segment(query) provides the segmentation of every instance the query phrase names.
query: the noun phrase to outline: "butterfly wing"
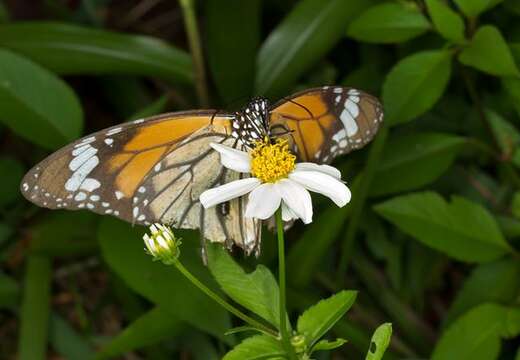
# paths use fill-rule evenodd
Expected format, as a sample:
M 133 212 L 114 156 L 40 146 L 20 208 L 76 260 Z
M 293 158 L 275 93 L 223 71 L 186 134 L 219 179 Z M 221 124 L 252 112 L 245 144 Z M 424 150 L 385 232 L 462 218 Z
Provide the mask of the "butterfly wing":
M 208 145 L 212 142 L 220 142 L 233 147 L 238 146 L 236 140 L 230 136 L 232 116 L 211 111 L 192 111 L 166 114 L 105 129 L 72 143 L 51 155 L 28 172 L 21 183 L 21 190 L 26 198 L 37 205 L 53 209 L 87 209 L 100 214 L 112 215 L 132 223 L 147 225 L 154 222 L 167 223 L 179 228 L 201 229 L 203 236 L 211 241 L 233 243 L 240 245 L 250 253 L 258 244 L 259 226 L 257 222 L 243 217 L 243 212 L 236 212 L 244 207 L 244 199 L 231 201 L 224 206 L 204 211 L 198 200 L 201 192 L 221 182 L 228 181 L 239 174 L 231 174 L 222 167 L 217 153 Z
M 271 134 L 288 134 L 295 151 L 300 160 L 321 163 L 330 163 L 336 157 L 362 147 L 372 140 L 383 120 L 383 113 L 381 104 L 375 97 L 354 88 L 325 86 L 300 92 L 282 100 L 273 106 L 270 115 Z

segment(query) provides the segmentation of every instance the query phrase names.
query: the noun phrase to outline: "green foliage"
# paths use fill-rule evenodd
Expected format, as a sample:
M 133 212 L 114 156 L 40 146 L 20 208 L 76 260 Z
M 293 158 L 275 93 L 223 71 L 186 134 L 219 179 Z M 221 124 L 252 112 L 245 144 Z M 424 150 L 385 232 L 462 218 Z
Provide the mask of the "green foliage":
M 0 174 L 2 174 L 2 185 L 0 188 L 0 206 L 5 206 L 11 203 L 15 200 L 19 199 L 19 194 L 18 190 L 20 182 L 23 176 L 24 170 L 23 166 L 17 159 L 12 157 L 2 156 L 0 159 Z
M 504 0 L 454 0 L 458 7 L 467 15 L 471 17 L 474 17 L 498 4 Z
M 29 60 L 6 50 L 0 50 L 0 105 L 3 111 L 0 115 L 0 121 L 9 127 L 19 135 L 39 145 L 49 149 L 54 149 L 78 137 L 81 133 L 83 125 L 83 114 L 79 101 L 71 88 L 52 73 Z
M 397 43 L 409 40 L 422 34 L 430 28 L 430 24 L 418 8 L 413 3 L 390 2 L 371 7 L 360 15 L 356 20 L 352 22 L 348 29 L 348 35 L 358 40 L 363 41 L 377 43 Z
M 447 203 L 442 197 L 433 192 L 422 192 L 394 198 L 376 206 L 376 211 L 404 231 L 430 247 L 443 252 L 456 259 L 469 262 L 485 262 L 494 260 L 510 252 L 511 248 L 505 240 L 494 219 L 486 209 L 479 205 L 460 197 L 453 197 L 451 203 Z
M 426 4 L 436 30 L 445 38 L 448 40 L 459 43 L 465 41 L 464 32 L 465 28 L 463 19 L 442 0 L 426 0 Z
M 372 338 L 369 350 L 366 357 L 366 360 L 380 360 L 383 356 L 390 343 L 392 331 L 392 325 L 388 323 L 379 326 L 375 331 Z
M 223 360 L 241 360 L 245 359 L 252 360 L 262 360 L 267 359 L 280 360 L 284 358 L 284 351 L 279 341 L 271 337 L 264 335 L 257 335 L 246 339 L 229 352 L 223 357 Z

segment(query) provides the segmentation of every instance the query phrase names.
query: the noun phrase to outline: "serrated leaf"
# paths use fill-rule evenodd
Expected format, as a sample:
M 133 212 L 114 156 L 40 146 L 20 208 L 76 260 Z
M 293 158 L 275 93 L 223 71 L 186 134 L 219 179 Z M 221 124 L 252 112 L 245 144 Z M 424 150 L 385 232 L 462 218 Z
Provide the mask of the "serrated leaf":
M 306 310 L 303 314 L 299 316 L 297 323 L 297 332 L 305 337 L 305 340 L 309 348 L 310 348 L 324 335 L 333 327 L 335 323 L 341 319 L 354 303 L 357 295 L 357 291 L 343 290 L 327 298 L 320 301 Z
M 410 3 L 392 3 L 377 4 L 364 12 L 353 21 L 348 28 L 347 35 L 361 41 L 377 43 L 390 43 L 403 42 L 409 40 L 422 34 L 430 28 L 430 24 L 418 8 Z
M 391 340 L 392 330 L 392 324 L 386 323 L 379 326 L 375 331 L 373 335 L 371 340 L 369 349 L 365 358 L 367 360 L 381 360 L 385 352 L 389 345 Z
M 174 337 L 179 334 L 186 326 L 182 321 L 160 306 L 157 306 L 147 312 L 130 324 L 115 337 L 108 342 L 96 355 L 96 359 L 106 359 L 122 355 L 128 352 L 148 346 L 152 345 L 169 337 Z
M 520 264 L 516 261 L 512 259 L 504 259 L 494 262 L 481 265 L 475 268 L 468 277 L 459 291 L 448 312 L 444 318 L 444 324 L 450 324 L 456 318 L 474 306 L 487 302 L 494 302 L 506 304 L 512 302 L 519 293 L 520 289 L 520 283 L 518 280 L 520 277 Z
M 83 115 L 81 105 L 75 94 L 69 86 L 49 71 L 37 64 L 21 56 L 6 50 L 0 50 L 0 106 L 2 110 L 0 114 L 0 121 L 21 137 L 48 149 L 54 149 L 80 136 L 83 125 Z
M 263 335 L 257 335 L 246 339 L 229 352 L 223 357 L 223 360 L 247 360 L 280 360 L 285 358 L 285 353 L 280 342 L 277 340 L 271 337 Z
M 445 38 L 458 43 L 463 42 L 465 38 L 464 34 L 465 28 L 463 19 L 442 0 L 426 0 L 426 4 L 436 30 Z
M 279 291 L 277 282 L 269 269 L 262 265 L 258 265 L 255 271 L 248 274 L 236 263 L 222 246 L 218 244 L 208 244 L 208 266 L 211 272 L 225 293 L 232 299 L 246 308 L 257 314 L 278 328 L 279 326 Z
M 282 96 L 296 79 L 317 61 L 321 61 L 326 52 L 330 50 L 341 38 L 349 21 L 374 1 L 360 0 L 332 0 L 325 2 L 318 0 L 304 0 L 298 2 L 292 10 L 283 20 L 269 35 L 260 48 L 257 59 L 257 69 L 255 87 L 255 92 L 260 95 L 271 96 Z
M 485 208 L 478 204 L 454 195 L 451 203 L 447 203 L 441 196 L 433 192 L 420 192 L 391 199 L 374 207 L 377 212 L 400 229 L 423 243 L 460 261 L 473 262 L 486 262 L 494 260 L 510 252 L 511 248 L 502 235 L 495 220 Z
M 205 2 L 206 18 L 207 56 L 210 69 L 220 96 L 227 104 L 237 102 L 237 100 L 248 100 L 252 94 L 254 85 L 256 55 L 259 46 L 260 38 L 261 2 L 257 0 L 210 0 Z
M 230 326 L 230 319 L 228 313 L 189 281 L 173 266 L 167 266 L 159 262 L 154 262 L 150 256 L 144 253 L 142 236 L 145 231 L 142 227 L 134 227 L 112 218 L 103 218 L 98 233 L 102 256 L 108 264 L 125 282 L 132 289 L 178 318 L 201 330 L 220 338 L 226 342 L 231 342 L 230 338 L 223 335 Z M 198 249 L 199 242 L 198 234 L 176 230 L 177 235 L 184 234 L 181 252 L 180 261 L 207 286 L 219 293 L 217 286 L 208 271 L 202 263 Z
M 440 50 L 438 51 L 431 51 L 419 52 L 405 58 L 395 65 L 389 73 L 383 86 L 383 101 L 385 108 L 385 117 L 387 124 L 393 125 L 409 121 L 420 115 L 430 109 L 439 99 L 443 94 L 451 76 L 451 52 Z
M 325 340 L 321 340 L 317 342 L 314 346 L 311 352 L 327 350 L 332 350 L 338 348 L 342 346 L 349 341 L 341 338 L 337 338 L 337 339 L 333 341 Z
M 457 5 L 467 16 L 474 17 L 478 16 L 481 13 L 495 6 L 504 0 L 454 0 Z
M 59 74 L 128 74 L 152 76 L 157 76 L 172 81 L 190 84 L 193 80 L 193 76 L 190 56 L 184 51 L 178 49 L 158 39 L 146 36 L 131 35 L 55 22 L 16 22 L 0 26 L 0 46 L 11 49 L 30 58 L 36 62 Z
M 507 44 L 499 30 L 495 27 L 490 25 L 486 25 L 479 28 L 475 34 L 469 45 L 462 50 L 459 55 L 459 61 L 464 64 L 470 66 L 487 73 L 498 76 L 517 76 L 520 74 L 512 56 L 511 52 Z
M 371 196 L 378 196 L 417 189 L 434 181 L 450 167 L 465 139 L 453 135 L 438 133 L 414 133 L 414 134 L 391 138 L 387 144 L 371 185 L 370 192 Z
M 432 360 L 462 359 L 481 360 L 497 359 L 500 349 L 500 339 L 516 336 L 520 330 L 520 309 L 507 307 L 494 304 L 484 304 L 472 309 L 455 321 L 442 335 L 440 339 L 437 343 L 432 355 Z

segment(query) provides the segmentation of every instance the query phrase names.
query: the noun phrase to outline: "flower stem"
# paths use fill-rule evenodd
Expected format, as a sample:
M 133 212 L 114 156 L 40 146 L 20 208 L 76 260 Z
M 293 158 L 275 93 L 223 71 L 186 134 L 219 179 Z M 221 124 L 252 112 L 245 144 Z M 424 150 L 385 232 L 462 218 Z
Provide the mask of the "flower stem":
M 257 328 L 274 336 L 277 335 L 275 331 L 252 318 L 245 314 L 235 307 L 227 302 L 201 282 L 177 259 L 173 263 L 178 270 L 191 282 L 198 288 L 208 296 L 228 311 L 253 327 Z
M 290 359 L 296 359 L 296 355 L 290 341 L 290 337 L 288 330 L 286 304 L 286 284 L 285 261 L 285 254 L 284 231 L 281 209 L 280 207 L 275 214 L 277 226 L 278 244 L 279 275 L 279 298 L 280 332 L 283 345 Z
M 194 0 L 180 0 L 181 7 L 183 12 L 185 27 L 188 38 L 191 53 L 194 66 L 196 86 L 197 93 L 200 105 L 203 107 L 209 107 L 209 100 L 204 63 L 200 38 L 194 8 Z

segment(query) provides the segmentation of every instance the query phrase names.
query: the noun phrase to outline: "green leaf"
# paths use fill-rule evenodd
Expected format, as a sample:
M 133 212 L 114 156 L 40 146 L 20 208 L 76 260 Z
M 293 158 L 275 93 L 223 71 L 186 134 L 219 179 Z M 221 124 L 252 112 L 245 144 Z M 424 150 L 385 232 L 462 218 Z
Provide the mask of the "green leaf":
M 481 13 L 495 6 L 504 0 L 454 0 L 457 5 L 467 16 L 472 17 L 476 17 Z
M 269 269 L 262 265 L 258 265 L 255 271 L 248 274 L 237 264 L 220 244 L 208 244 L 208 266 L 211 272 L 223 290 L 231 299 L 265 319 L 278 328 L 279 326 L 279 291 L 277 283 Z
M 53 349 L 65 359 L 84 360 L 91 360 L 94 356 L 94 350 L 84 337 L 77 333 L 72 326 L 67 323 L 62 317 L 54 313 L 51 316 L 49 330 L 49 339 Z
M 306 342 L 310 348 L 324 335 L 332 328 L 335 323 L 341 319 L 354 303 L 357 295 L 357 291 L 349 291 L 343 290 L 327 298 L 320 301 L 308 309 L 298 318 L 297 325 L 297 332 L 305 337 Z
M 119 356 L 131 351 L 155 344 L 168 338 L 172 338 L 180 334 L 186 325 L 178 318 L 174 316 L 168 311 L 157 305 L 156 307 L 147 312 L 129 325 L 100 350 L 96 355 L 96 359 L 105 359 Z
M 332 0 L 325 2 L 318 0 L 304 0 L 299 2 L 289 14 L 269 35 L 261 47 L 257 59 L 257 74 L 255 86 L 257 94 L 268 96 L 281 95 L 311 66 L 316 62 L 322 60 L 323 56 L 338 42 L 344 33 L 345 25 L 373 1 L 361 0 Z
M 156 76 L 167 80 L 184 83 L 192 83 L 193 77 L 190 56 L 185 52 L 174 47 L 158 39 L 145 36 L 123 34 L 62 23 L 50 22 L 18 22 L 0 26 L 0 46 L 11 49 L 30 58 L 51 70 L 60 74 L 129 74 L 151 76 Z
M 337 338 L 337 339 L 333 341 L 325 340 L 321 340 L 316 343 L 311 352 L 327 350 L 332 350 L 340 347 L 349 341 L 346 340 L 341 338 Z
M 450 324 L 456 318 L 473 307 L 486 302 L 511 303 L 518 296 L 520 289 L 520 283 L 518 280 L 520 277 L 520 263 L 512 259 L 506 259 L 481 265 L 474 269 L 470 275 L 465 281 L 461 289 L 457 295 L 444 319 L 444 324 Z
M 112 218 L 105 218 L 101 223 L 98 234 L 103 257 L 111 268 L 134 290 L 180 319 L 203 331 L 218 337 L 226 342 L 231 341 L 222 334 L 230 327 L 229 315 L 220 307 L 185 278 L 175 267 L 152 261 L 151 257 L 144 253 L 142 236 L 145 230 L 141 228 L 133 228 L 128 224 L 116 220 Z M 181 252 L 180 261 L 206 285 L 219 292 L 208 270 L 203 266 L 198 249 L 199 241 L 197 233 L 185 232 L 186 236 L 183 241 Z M 185 233 L 178 230 L 179 234 Z
M 391 3 L 379 4 L 370 8 L 364 12 L 353 21 L 348 28 L 347 34 L 357 40 L 361 41 L 377 43 L 395 43 L 407 41 L 424 33 L 430 28 L 430 24 L 418 7 L 411 3 Z
M 385 352 L 389 345 L 391 340 L 392 330 L 392 323 L 386 323 L 379 326 L 375 331 L 373 335 L 371 340 L 370 347 L 365 358 L 367 360 L 381 360 Z
M 0 114 L 0 121 L 20 136 L 48 149 L 54 149 L 78 137 L 81 133 L 83 122 L 83 115 L 80 103 L 73 91 L 61 80 L 44 68 L 23 57 L 6 50 L 0 50 L 0 106 L 3 110 Z
M 508 77 L 506 78 L 501 78 L 502 85 L 505 90 L 509 96 L 511 105 L 513 105 L 518 115 L 520 115 L 520 79 L 513 77 Z
M 18 189 L 21 180 L 24 174 L 24 169 L 22 165 L 19 161 L 12 157 L 4 156 L 0 156 L 0 174 L 2 174 L 2 185 L 0 188 L 0 207 L 6 206 L 19 198 L 20 193 Z
M 485 113 L 487 118 L 490 123 L 491 129 L 505 158 L 510 158 L 520 143 L 520 134 L 514 125 L 507 121 L 499 114 L 491 110 L 486 109 Z
M 389 73 L 383 86 L 383 101 L 385 108 L 385 117 L 388 124 L 393 125 L 409 121 L 420 115 L 430 109 L 442 96 L 450 78 L 451 72 L 451 52 L 440 50 L 438 51 L 428 51 L 416 53 L 405 58 L 395 65 Z
M 241 100 L 247 100 L 252 95 L 254 84 L 256 54 L 259 46 L 260 36 L 261 2 L 257 0 L 209 0 L 205 2 L 206 8 L 206 18 L 207 56 L 211 73 L 218 91 L 222 99 L 228 104 Z
M 461 63 L 470 66 L 487 73 L 498 76 L 517 76 L 520 74 L 512 56 L 511 52 L 500 31 L 495 26 L 487 25 L 479 28 L 468 46 L 461 51 L 458 57 Z
M 426 4 L 436 30 L 446 39 L 452 41 L 459 43 L 463 42 L 465 38 L 464 34 L 465 28 L 463 19 L 442 0 L 426 0 Z
M 52 271 L 51 260 L 47 257 L 36 255 L 30 255 L 27 260 L 22 302 L 20 312 L 20 333 L 18 341 L 18 360 L 24 360 L 45 359 L 47 351 L 48 331 L 50 308 L 51 280 Z
M 344 225 L 349 207 L 339 209 L 334 206 L 325 210 L 320 214 L 316 214 L 316 218 L 314 222 L 306 227 L 303 235 L 299 238 L 298 242 L 291 247 L 288 257 L 288 281 L 294 286 L 299 287 L 303 287 L 307 286 L 314 276 L 325 255 L 330 249 Z M 315 241 L 318 237 L 321 241 Z
M 432 360 L 459 359 L 484 360 L 497 359 L 500 349 L 500 338 L 516 336 L 520 330 L 520 309 L 507 307 L 494 304 L 484 304 L 470 310 L 451 325 L 442 335 L 433 352 Z
M 374 179 L 371 185 L 370 194 L 376 196 L 384 195 L 417 189 L 434 181 L 450 167 L 465 139 L 453 135 L 438 133 L 415 133 L 390 139 L 375 174 Z
M 229 352 L 223 357 L 223 360 L 278 360 L 285 359 L 285 353 L 280 342 L 272 337 L 263 335 L 257 335 L 246 339 Z
M 18 283 L 11 277 L 7 275 L 0 271 L 0 309 L 5 308 L 15 307 L 18 303 L 18 299 L 20 291 Z
M 428 246 L 443 252 L 460 261 L 473 262 L 486 262 L 494 260 L 512 251 L 501 233 L 495 220 L 485 208 L 477 204 L 457 196 L 453 196 L 451 203 L 447 203 L 441 196 L 433 192 L 421 192 L 408 195 L 397 197 L 377 205 L 375 209 L 378 213 L 400 229 Z

